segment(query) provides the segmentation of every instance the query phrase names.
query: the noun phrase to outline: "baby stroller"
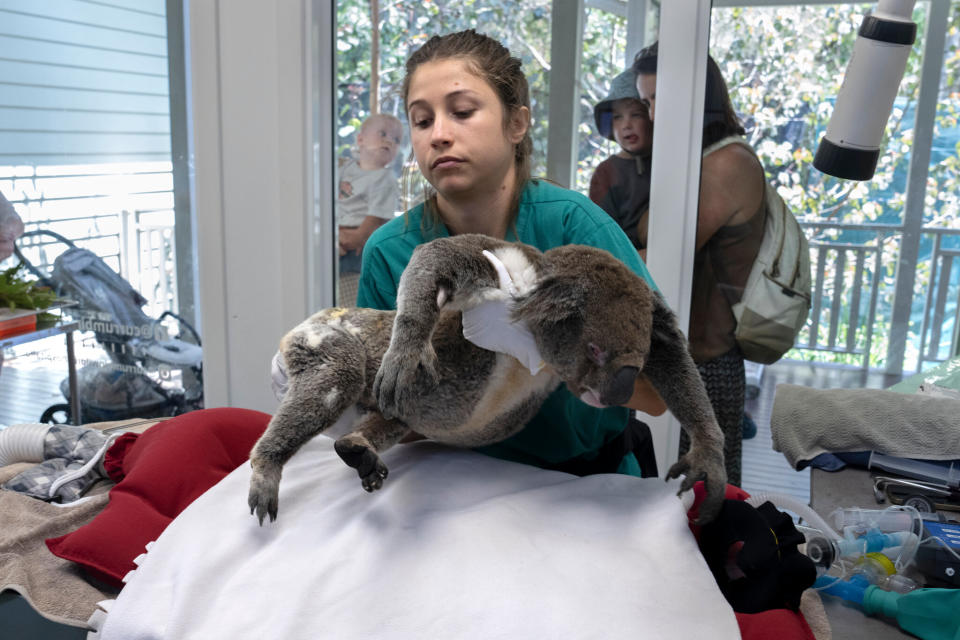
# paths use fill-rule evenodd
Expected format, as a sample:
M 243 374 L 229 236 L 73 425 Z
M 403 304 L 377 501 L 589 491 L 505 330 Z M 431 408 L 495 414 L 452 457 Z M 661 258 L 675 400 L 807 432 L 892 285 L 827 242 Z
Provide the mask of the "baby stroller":
M 93 331 L 97 343 L 103 347 L 110 359 L 109 363 L 93 362 L 79 368 L 77 385 L 81 406 L 81 423 L 126 419 L 136 417 L 158 417 L 175 415 L 203 407 L 202 380 L 202 350 L 199 336 L 193 327 L 177 314 L 167 311 L 153 320 L 140 308 L 148 301 L 98 256 L 90 251 L 76 246 L 71 240 L 49 230 L 33 230 L 23 234 L 14 252 L 28 270 L 63 297 L 77 302 L 77 306 L 69 308 L 69 313 L 79 322 L 81 331 Z M 48 236 L 68 247 L 54 261 L 51 273 L 43 273 L 22 254 L 24 239 Z M 40 417 L 40 423 L 67 423 L 69 418 L 69 383 L 65 378 L 59 386 L 68 403 L 51 405 Z M 168 316 L 178 322 L 178 335 L 169 338 L 163 321 Z M 180 385 L 171 384 L 171 379 L 181 378 Z M 185 340 L 184 330 L 193 341 Z

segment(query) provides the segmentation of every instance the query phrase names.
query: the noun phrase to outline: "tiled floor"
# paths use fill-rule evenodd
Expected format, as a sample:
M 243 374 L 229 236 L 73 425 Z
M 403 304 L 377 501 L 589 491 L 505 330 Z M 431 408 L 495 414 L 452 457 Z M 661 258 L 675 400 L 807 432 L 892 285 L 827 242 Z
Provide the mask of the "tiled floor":
M 758 425 L 758 432 L 755 437 L 743 442 L 743 465 L 742 484 L 744 489 L 751 494 L 765 492 L 785 494 L 809 504 L 810 495 L 810 470 L 796 471 L 788 463 L 782 454 L 773 450 L 770 426 L 770 419 L 777 385 L 787 383 L 825 389 L 830 388 L 885 388 L 899 381 L 899 377 L 895 378 L 878 373 L 867 373 L 863 371 L 822 366 L 815 367 L 806 363 L 789 361 L 763 367 L 758 396 L 747 399 L 746 408 Z

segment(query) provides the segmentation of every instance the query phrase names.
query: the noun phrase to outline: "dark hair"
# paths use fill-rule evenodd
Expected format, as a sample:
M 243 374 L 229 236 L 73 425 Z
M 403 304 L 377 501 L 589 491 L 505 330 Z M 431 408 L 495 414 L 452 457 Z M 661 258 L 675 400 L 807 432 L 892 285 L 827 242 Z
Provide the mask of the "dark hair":
M 432 38 L 412 53 L 406 62 L 406 72 L 402 86 L 402 98 L 406 109 L 411 79 L 418 67 L 424 63 L 447 59 L 462 59 L 476 76 L 486 81 L 497 95 L 504 110 L 504 128 L 515 111 L 523 106 L 530 110 L 530 102 L 528 82 L 521 68 L 521 60 L 510 55 L 510 51 L 496 40 L 471 29 Z M 523 138 L 515 147 L 515 174 L 516 180 L 508 220 L 508 226 L 515 220 L 522 191 L 531 176 L 532 139 L 528 128 Z M 425 205 L 426 221 L 435 226 L 439 221 L 435 192 L 426 199 Z
M 731 103 L 727 86 L 719 67 L 713 58 L 708 53 L 706 81 L 703 136 L 702 148 L 706 148 L 718 140 L 731 135 L 745 135 L 745 130 Z M 633 69 L 636 74 L 653 75 L 657 74 L 658 41 L 638 52 L 634 60 Z

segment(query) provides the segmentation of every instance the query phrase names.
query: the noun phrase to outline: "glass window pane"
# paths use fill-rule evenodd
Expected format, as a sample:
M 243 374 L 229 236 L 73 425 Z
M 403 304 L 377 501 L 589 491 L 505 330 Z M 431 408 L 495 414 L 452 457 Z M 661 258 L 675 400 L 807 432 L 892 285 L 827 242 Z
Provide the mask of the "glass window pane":
M 81 368 L 80 391 L 84 421 L 125 418 L 131 415 L 170 415 L 170 411 L 197 407 L 202 398 L 199 345 L 189 365 L 145 352 L 159 340 L 182 334 L 195 344 L 192 295 L 187 296 L 189 320 L 183 324 L 161 314 L 180 311 L 180 290 L 192 291 L 192 254 L 186 247 L 178 252 L 176 231 L 178 215 L 190 219 L 186 172 L 183 54 L 174 43 L 182 43 L 182 15 L 169 15 L 163 0 L 149 0 L 133 11 L 108 5 L 75 4 L 4 14 L 5 35 L 0 36 L 0 58 L 5 84 L 0 116 L 0 190 L 23 221 L 24 233 L 16 241 L 29 268 L 19 272 L 29 279 L 46 278 L 59 295 L 79 302 L 65 314 L 79 323 L 76 357 Z M 6 346 L 6 367 L 0 380 L 0 423 L 36 422 L 47 405 L 66 402 L 59 384 L 68 367 L 63 335 Z M 105 374 L 125 390 L 140 386 L 146 390 L 130 406 L 107 396 Z M 69 284 L 67 254 L 82 256 L 81 249 L 92 253 L 81 284 Z M 26 400 L 23 387 L 51 388 L 49 396 Z M 0 270 L 16 265 L 19 258 L 0 255 Z M 181 405 L 183 388 L 189 388 L 190 402 Z M 174 25 L 175 37 L 168 39 L 168 24 Z

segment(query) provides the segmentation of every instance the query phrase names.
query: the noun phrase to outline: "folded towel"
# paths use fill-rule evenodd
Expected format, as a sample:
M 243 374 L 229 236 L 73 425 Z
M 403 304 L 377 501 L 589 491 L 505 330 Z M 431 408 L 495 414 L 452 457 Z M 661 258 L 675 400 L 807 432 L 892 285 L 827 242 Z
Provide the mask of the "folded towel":
M 87 627 L 87 621 L 97 607 L 96 603 L 109 597 L 115 597 L 116 590 L 101 584 L 95 585 L 81 577 L 74 563 L 54 556 L 44 544 L 45 537 L 64 535 L 86 524 L 103 510 L 108 501 L 107 493 L 99 493 L 64 507 L 41 501 L 13 491 L 0 491 L 0 590 L 13 590 L 25 597 L 36 612 L 53 621 L 79 627 Z M 4 633 L 5 621 L 0 626 L 0 638 L 13 637 Z
M 771 418 L 773 449 L 782 452 L 792 466 L 801 470 L 816 456 L 823 453 L 875 451 L 901 457 L 935 460 L 960 459 L 960 400 L 921 394 L 907 394 L 891 391 L 867 389 L 844 389 L 820 390 L 802 386 L 783 384 L 777 386 Z

